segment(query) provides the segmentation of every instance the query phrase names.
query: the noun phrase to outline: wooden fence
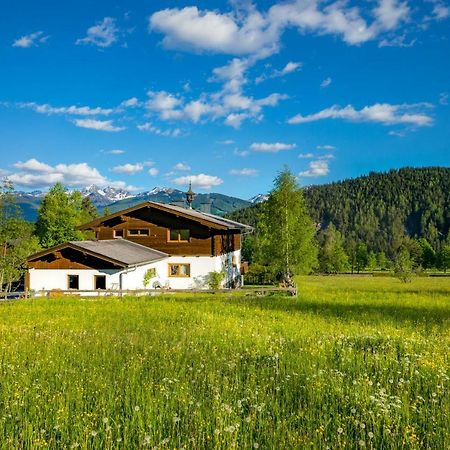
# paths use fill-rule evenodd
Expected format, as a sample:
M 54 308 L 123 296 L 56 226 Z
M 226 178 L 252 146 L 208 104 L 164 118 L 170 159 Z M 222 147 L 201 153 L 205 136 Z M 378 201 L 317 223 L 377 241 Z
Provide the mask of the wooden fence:
M 26 291 L 5 293 L 0 291 L 0 299 L 7 300 L 45 297 L 52 298 L 58 298 L 66 296 L 93 297 L 118 296 L 129 296 L 164 295 L 180 293 L 189 294 L 228 294 L 253 295 L 260 296 L 275 293 L 285 293 L 291 296 L 297 296 L 297 287 L 278 287 L 270 286 L 264 287 L 260 287 L 229 289 L 220 289 L 216 290 L 210 289 L 150 289 L 128 290 L 42 290 L 30 292 Z

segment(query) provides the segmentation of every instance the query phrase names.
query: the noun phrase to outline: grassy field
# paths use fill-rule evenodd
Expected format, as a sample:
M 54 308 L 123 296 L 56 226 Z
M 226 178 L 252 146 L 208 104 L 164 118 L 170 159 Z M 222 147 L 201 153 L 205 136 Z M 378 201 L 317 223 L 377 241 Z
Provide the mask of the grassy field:
M 298 279 L 300 290 L 298 298 L 275 296 L 256 298 L 241 296 L 176 296 L 116 299 L 40 299 L 0 304 L 0 449 L 77 448 L 122 449 L 144 448 L 175 449 L 233 448 L 262 449 L 306 448 L 450 449 L 450 332 L 450 279 L 423 278 L 406 285 L 389 278 L 307 277 Z

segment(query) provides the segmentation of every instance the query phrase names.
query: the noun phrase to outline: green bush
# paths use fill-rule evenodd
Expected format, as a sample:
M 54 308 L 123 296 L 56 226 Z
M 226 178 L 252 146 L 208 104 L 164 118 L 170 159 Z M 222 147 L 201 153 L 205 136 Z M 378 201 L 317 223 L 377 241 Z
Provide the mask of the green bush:
M 206 282 L 209 288 L 215 290 L 220 289 L 222 286 L 222 282 L 225 276 L 225 272 L 217 272 L 213 271 L 213 272 L 208 273 Z

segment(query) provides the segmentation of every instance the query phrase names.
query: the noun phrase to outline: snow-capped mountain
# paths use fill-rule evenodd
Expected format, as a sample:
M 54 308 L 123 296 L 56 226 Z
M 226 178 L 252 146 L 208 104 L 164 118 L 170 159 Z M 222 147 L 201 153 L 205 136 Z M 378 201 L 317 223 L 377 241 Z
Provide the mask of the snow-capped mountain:
M 137 193 L 131 193 L 123 189 L 117 188 L 111 186 L 101 187 L 95 185 L 91 185 L 79 190 L 85 198 L 88 196 L 101 214 L 107 206 L 109 211 L 113 212 L 128 208 L 139 203 L 146 201 L 153 201 L 163 203 L 172 203 L 182 205 L 185 201 L 185 194 L 182 190 L 165 187 L 155 187 L 148 191 Z M 194 209 L 209 211 L 214 214 L 223 215 L 233 211 L 250 205 L 249 201 L 238 198 L 216 193 L 198 193 L 195 198 L 193 204 Z M 16 192 L 17 202 L 22 209 L 24 217 L 28 220 L 32 221 L 36 220 L 37 211 L 46 192 L 40 191 L 34 191 L 32 192 Z
M 263 202 L 267 200 L 269 196 L 266 194 L 258 194 L 248 200 L 250 203 L 255 204 Z
M 120 188 L 116 188 L 109 186 L 102 188 L 95 185 L 90 185 L 80 191 L 84 197 L 89 197 L 93 203 L 97 206 L 105 206 L 114 202 L 125 199 L 129 198 L 134 197 L 130 192 Z

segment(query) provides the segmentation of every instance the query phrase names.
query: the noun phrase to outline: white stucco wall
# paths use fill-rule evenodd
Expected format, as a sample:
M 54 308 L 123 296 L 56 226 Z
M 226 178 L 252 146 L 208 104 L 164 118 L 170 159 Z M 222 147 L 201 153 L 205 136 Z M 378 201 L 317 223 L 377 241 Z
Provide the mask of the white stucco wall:
M 79 290 L 94 290 L 94 275 L 106 275 L 106 289 L 122 289 L 127 290 L 144 289 L 143 281 L 146 271 L 151 268 L 155 268 L 156 276 L 150 282 L 146 289 L 151 289 L 156 281 L 163 287 L 174 289 L 206 288 L 206 276 L 213 271 L 223 271 L 227 274 L 222 285 L 229 288 L 231 279 L 240 277 L 240 250 L 232 253 L 215 257 L 182 257 L 173 256 L 154 263 L 121 270 L 92 270 L 30 269 L 30 289 L 35 291 L 59 289 L 68 290 L 68 275 L 79 275 Z M 190 277 L 169 277 L 169 263 L 190 264 Z M 235 265 L 232 264 L 234 258 Z

